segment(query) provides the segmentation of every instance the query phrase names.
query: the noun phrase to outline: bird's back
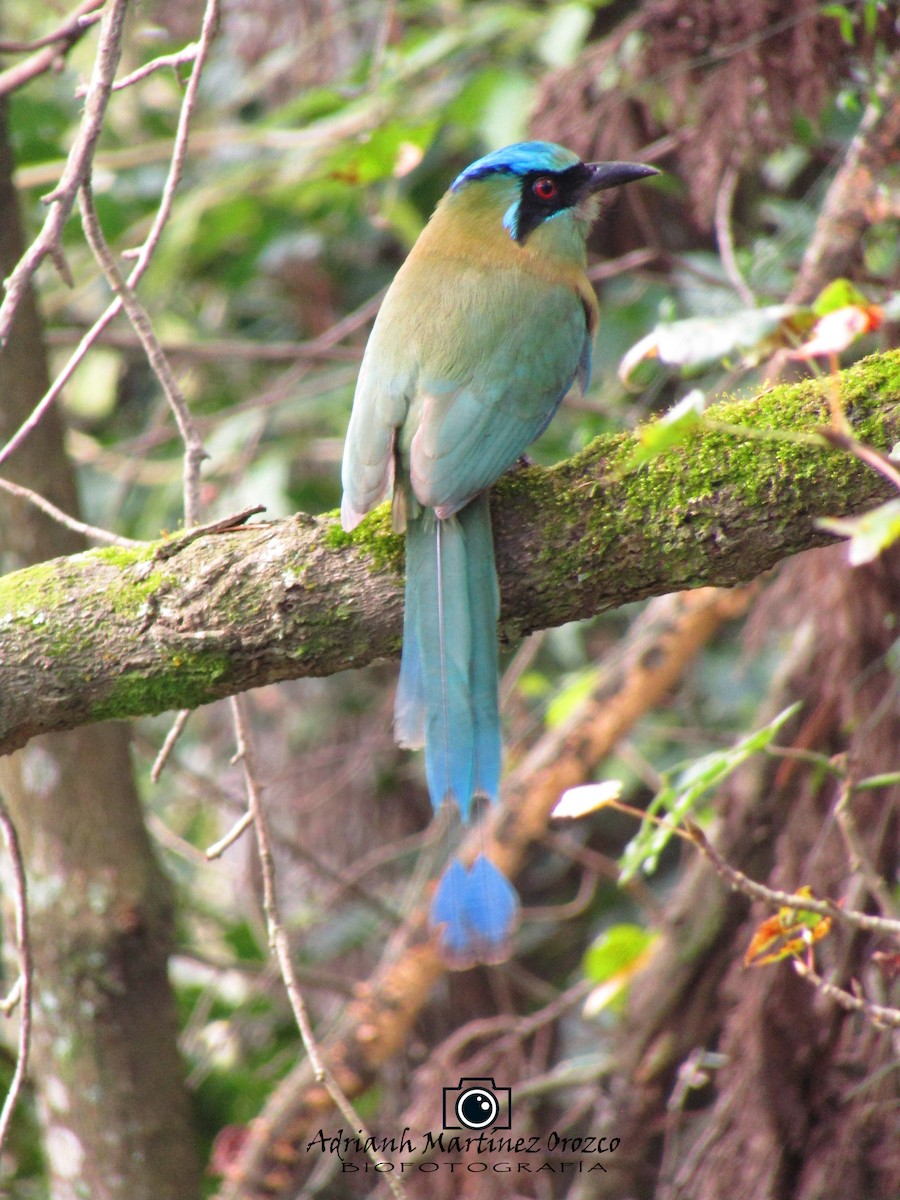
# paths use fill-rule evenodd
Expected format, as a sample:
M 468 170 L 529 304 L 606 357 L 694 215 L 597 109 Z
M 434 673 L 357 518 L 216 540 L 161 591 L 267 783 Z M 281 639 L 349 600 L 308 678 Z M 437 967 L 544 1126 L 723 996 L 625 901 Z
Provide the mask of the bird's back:
M 396 447 L 401 481 L 408 479 L 418 503 L 439 509 L 442 515 L 455 511 L 509 468 L 546 426 L 585 360 L 594 318 L 593 298 L 579 263 L 546 255 L 515 243 L 501 224 L 494 205 L 493 218 L 478 204 L 461 213 L 453 195 L 440 206 L 392 284 L 373 329 L 360 377 L 353 411 L 368 415 L 366 427 L 381 426 L 378 454 L 387 452 L 387 424 L 397 429 Z M 365 466 L 372 453 L 372 438 L 357 446 L 352 424 L 346 453 Z M 386 487 L 390 470 L 382 461 L 376 475 Z M 365 476 L 365 469 L 352 467 L 351 483 Z

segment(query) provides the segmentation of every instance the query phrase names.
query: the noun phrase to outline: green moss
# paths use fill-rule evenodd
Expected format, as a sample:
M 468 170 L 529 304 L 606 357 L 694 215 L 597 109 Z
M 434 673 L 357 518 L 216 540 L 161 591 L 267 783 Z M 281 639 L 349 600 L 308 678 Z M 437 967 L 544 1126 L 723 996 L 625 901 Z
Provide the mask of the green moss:
M 131 620 L 139 618 L 153 595 L 170 580 L 162 570 L 141 569 L 139 564 L 148 562 L 153 553 L 118 546 L 86 552 L 60 560 L 52 560 L 0 577 L 0 626 L 42 626 L 42 654 L 61 659 L 77 649 L 81 635 L 78 624 L 67 617 L 66 601 L 70 598 L 70 580 L 78 576 L 86 560 L 99 561 L 121 568 L 105 588 L 104 599 L 109 609 L 118 616 Z
M 22 619 L 44 610 L 52 610 L 63 594 L 59 579 L 59 565 L 54 559 L 0 577 L 0 611 Z
M 709 498 L 725 487 L 750 508 L 759 507 L 814 477 L 821 489 L 839 497 L 854 493 L 853 483 L 861 468 L 853 459 L 814 439 L 817 429 L 829 423 L 828 381 L 807 380 L 799 384 L 779 386 L 750 401 L 728 399 L 710 407 L 703 421 L 680 447 L 656 460 L 646 474 L 649 485 L 631 479 L 632 505 L 650 499 L 650 515 L 677 514 L 690 499 Z M 881 398 L 893 389 L 900 398 L 900 355 L 878 358 L 875 372 L 867 361 L 841 376 L 841 401 L 860 439 L 884 448 L 890 413 L 896 404 L 885 405 Z M 641 511 L 632 509 L 630 517 L 640 519 Z
M 151 676 L 140 672 L 126 671 L 115 679 L 107 696 L 92 707 L 89 719 L 96 721 L 154 714 L 177 708 L 192 708 L 208 702 L 216 695 L 216 685 L 229 670 L 229 659 L 219 651 L 198 651 L 175 654 Z
M 134 547 L 114 545 L 95 550 L 89 552 L 92 557 L 124 569 L 137 563 L 153 559 L 158 551 L 160 543 L 156 542 Z
M 580 559 L 587 543 L 600 555 L 620 538 L 640 532 L 648 546 L 644 563 L 659 555 L 682 584 L 686 583 L 698 540 L 728 537 L 720 524 L 716 498 L 752 512 L 781 507 L 793 496 L 809 495 L 810 480 L 837 510 L 858 498 L 865 467 L 850 456 L 830 447 L 815 432 L 830 421 L 829 380 L 811 380 L 781 386 L 752 398 L 729 397 L 714 405 L 681 443 L 636 468 L 632 466 L 636 435 L 603 436 L 577 456 L 546 473 L 523 471 L 507 476 L 498 489 L 506 502 L 536 505 L 556 513 L 561 536 L 548 538 L 541 564 L 550 587 L 573 580 L 574 561 L 567 561 L 565 529 L 572 528 Z M 889 449 L 900 397 L 900 352 L 857 363 L 840 377 L 841 402 L 858 438 L 881 449 Z M 582 503 L 586 486 L 597 503 L 586 510 Z
M 136 617 L 143 613 L 152 596 L 168 583 L 177 587 L 175 581 L 158 569 L 150 572 L 146 577 L 134 578 L 132 574 L 127 578 L 119 578 L 106 590 L 106 598 L 112 611 L 123 618 Z
M 340 522 L 339 514 L 335 511 L 325 514 L 325 519 L 329 520 L 328 525 L 324 528 L 322 536 L 324 544 L 330 549 L 337 551 L 353 546 L 356 540 L 353 532 L 348 532 L 344 530 Z
M 341 526 L 335 513 L 335 520 L 324 529 L 322 537 L 324 543 L 330 550 L 339 551 L 355 546 L 369 556 L 377 569 L 402 576 L 405 564 L 404 537 L 394 532 L 391 525 L 391 506 L 386 502 L 368 514 L 354 530 L 347 532 Z

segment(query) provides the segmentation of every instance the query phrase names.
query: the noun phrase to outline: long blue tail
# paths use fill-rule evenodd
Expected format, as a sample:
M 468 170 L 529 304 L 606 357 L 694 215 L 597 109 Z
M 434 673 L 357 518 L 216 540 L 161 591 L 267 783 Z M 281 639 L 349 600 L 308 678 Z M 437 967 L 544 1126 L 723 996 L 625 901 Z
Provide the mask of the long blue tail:
M 501 742 L 498 703 L 497 629 L 499 599 L 487 496 L 482 494 L 455 516 L 439 519 L 428 509 L 408 521 L 406 543 L 406 587 L 403 650 L 395 710 L 395 733 L 401 745 L 419 748 L 424 742 L 429 793 L 435 810 L 448 798 L 457 805 L 464 821 L 470 819 L 473 795 L 480 792 L 495 802 L 500 788 Z M 519 903 L 511 883 L 481 854 L 469 869 L 456 859 L 441 878 L 432 906 L 431 922 L 441 929 L 441 949 L 450 966 L 463 967 L 478 961 L 498 962 L 506 957 Z

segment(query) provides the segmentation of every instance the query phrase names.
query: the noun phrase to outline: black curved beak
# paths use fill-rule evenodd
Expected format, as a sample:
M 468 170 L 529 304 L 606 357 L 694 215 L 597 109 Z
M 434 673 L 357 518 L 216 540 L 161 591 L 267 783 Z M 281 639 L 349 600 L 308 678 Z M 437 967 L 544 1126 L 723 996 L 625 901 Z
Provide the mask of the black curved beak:
M 591 193 L 626 184 L 662 173 L 658 169 L 647 165 L 625 162 L 608 162 L 606 163 L 589 163 L 584 165 L 591 171 L 591 176 L 587 183 L 587 190 Z

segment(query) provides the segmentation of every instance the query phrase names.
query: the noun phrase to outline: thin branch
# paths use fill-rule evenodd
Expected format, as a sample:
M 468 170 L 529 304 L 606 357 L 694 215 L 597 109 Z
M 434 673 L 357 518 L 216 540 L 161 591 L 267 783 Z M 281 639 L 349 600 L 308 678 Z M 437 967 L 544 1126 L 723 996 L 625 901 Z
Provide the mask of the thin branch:
M 124 277 L 102 231 L 94 203 L 90 182 L 85 180 L 79 192 L 80 208 L 85 236 L 111 288 L 118 298 L 142 344 L 146 356 L 165 394 L 176 421 L 184 446 L 183 486 L 185 523 L 189 526 L 197 525 L 200 509 L 200 466 L 207 456 L 186 401 L 156 335 L 146 310 Z
M 193 710 L 189 709 L 182 709 L 171 726 L 151 768 L 150 776 L 152 783 L 157 783 L 168 760 Z
M 185 90 L 171 155 L 169 171 L 164 185 L 160 204 L 148 235 L 141 247 L 134 266 L 127 280 L 129 287 L 134 288 L 146 270 L 170 215 L 174 197 L 182 177 L 187 153 L 190 124 L 198 94 L 202 72 L 213 41 L 218 31 L 220 16 L 220 0 L 207 0 L 203 15 L 193 68 Z
M 830 444 L 852 455 L 870 467 L 900 490 L 900 472 L 889 457 L 876 449 L 859 441 L 847 432 L 833 425 L 821 429 L 820 433 Z
M 173 854 L 179 857 L 193 866 L 205 866 L 208 861 L 205 854 L 173 830 L 155 813 L 149 812 L 145 818 L 149 830 L 160 844 Z
M 234 531 L 243 527 L 250 517 L 266 511 L 265 505 L 256 504 L 234 513 L 200 525 L 194 525 L 167 539 L 158 548 L 155 555 L 155 561 L 163 561 L 176 556 L 186 547 L 202 537 Z
M 852 870 L 859 872 L 868 891 L 877 902 L 883 916 L 890 919 L 894 916 L 896 910 L 888 886 L 873 865 L 859 835 L 851 808 L 851 802 L 854 791 L 853 784 L 848 780 L 843 787 L 835 811 L 835 816 L 845 842 Z
M 223 837 L 208 847 L 205 852 L 205 858 L 209 861 L 219 857 L 232 845 L 239 839 L 254 822 L 254 817 L 252 811 L 246 811 Z
M 660 258 L 660 252 L 652 248 L 642 248 L 627 253 L 616 258 L 603 261 L 591 266 L 587 273 L 589 279 L 593 282 L 599 282 L 608 279 L 617 277 L 622 274 L 629 273 L 646 266 Z
M 335 885 L 335 891 L 323 898 L 323 909 L 330 912 L 338 901 L 348 894 L 360 901 L 371 914 L 376 914 L 392 929 L 402 922 L 402 915 L 382 898 L 375 890 L 364 887 L 359 881 L 363 874 L 361 869 L 368 859 L 360 860 L 351 867 L 339 868 L 333 866 L 313 851 L 303 838 L 290 835 L 283 830 L 277 830 L 273 838 L 274 843 L 294 860 L 307 866 L 318 876 Z M 403 840 L 396 846 L 397 854 L 408 853 L 419 845 L 426 844 L 430 832 L 427 828 L 423 833 Z M 231 798 L 223 794 L 222 799 L 227 806 L 234 806 Z
M 65 280 L 70 282 L 70 274 L 62 254 L 61 242 L 63 229 L 71 213 L 79 189 L 88 179 L 94 152 L 99 138 L 121 52 L 121 42 L 125 18 L 129 5 L 128 0 L 112 0 L 104 10 L 96 59 L 84 106 L 84 115 L 61 178 L 55 188 L 44 200 L 50 207 L 42 229 L 6 281 L 6 295 L 0 307 L 0 347 L 5 346 L 17 308 L 36 270 L 46 257 L 50 257 Z M 0 462 L 6 456 L 0 453 Z
M 21 1004 L 17 1061 L 11 1082 L 0 1113 L 0 1150 L 4 1144 L 12 1117 L 26 1076 L 31 1040 L 33 966 L 28 924 L 27 889 L 25 867 L 17 832 L 2 796 L 0 796 L 0 825 L 7 851 L 10 857 L 13 885 L 13 900 L 15 912 L 15 932 L 19 971 L 19 1000 Z
M 713 847 L 701 829 L 691 821 L 684 820 L 682 827 L 686 835 L 711 863 L 717 872 L 730 883 L 732 887 L 751 898 L 760 900 L 774 908 L 788 907 L 794 909 L 814 912 L 837 920 L 852 927 L 900 938 L 900 921 L 844 909 L 830 900 L 818 900 L 814 898 L 772 889 L 753 880 L 726 862 Z
M 810 303 L 829 281 L 840 276 L 854 276 L 856 263 L 861 259 L 865 231 L 872 225 L 881 189 L 887 187 L 887 173 L 893 164 L 900 135 L 900 51 L 895 51 L 886 59 L 856 134 L 837 171 L 821 206 L 813 235 L 806 249 L 789 297 L 792 303 Z
M 121 90 L 140 82 L 160 69 L 173 68 L 177 72 L 177 68 L 195 61 L 199 50 L 198 44 L 194 42 L 187 45 L 177 52 L 157 57 L 113 84 L 113 91 Z
M 335 885 L 335 890 L 324 897 L 323 905 L 329 912 L 345 893 L 354 896 L 372 913 L 377 913 L 392 929 L 402 921 L 402 915 L 383 901 L 376 891 L 365 888 L 358 881 L 368 869 L 372 871 L 392 858 L 411 854 L 433 835 L 429 827 L 421 833 L 401 840 L 382 852 L 381 862 L 375 862 L 376 852 L 371 853 L 348 867 L 337 869 L 312 852 L 303 839 L 295 837 L 280 828 L 273 836 L 273 844 L 297 861 L 312 869 L 315 874 Z M 234 810 L 240 816 L 244 809 L 242 805 L 226 792 L 217 780 L 182 762 L 176 762 L 175 769 L 187 784 L 202 800 Z M 207 862 L 206 854 L 188 847 L 184 850 L 194 862 Z M 145 749 L 149 749 L 149 743 L 138 735 L 137 742 Z
M 4 1015 L 9 1016 L 15 1009 L 21 1000 L 23 983 L 21 973 L 17 978 L 13 986 L 5 997 L 0 1002 L 0 1010 Z
M 877 1025 L 900 1028 L 900 1009 L 876 1004 L 862 997 L 855 996 L 843 989 L 825 980 L 807 963 L 798 958 L 792 959 L 794 968 L 800 976 L 810 981 L 816 989 L 833 1000 L 847 1011 L 863 1013 Z
M 77 38 L 92 22 L 86 22 L 83 17 L 102 7 L 106 0 L 82 0 L 70 16 L 66 18 L 62 25 L 45 35 L 30 41 L 0 40 L 0 54 L 12 54 L 31 53 L 39 49 L 63 43 L 68 47 L 73 38 Z
M 237 695 L 230 700 L 238 755 L 242 764 L 246 788 L 249 815 L 255 827 L 263 887 L 263 904 L 270 945 L 278 965 L 316 1082 L 323 1085 L 334 1104 L 353 1129 L 359 1129 L 366 1140 L 370 1136 L 361 1118 L 323 1060 L 294 968 L 288 939 L 279 913 L 275 885 L 275 869 L 267 821 L 261 801 L 260 789 L 255 770 L 254 755 L 245 698 Z M 386 1182 L 395 1200 L 404 1200 L 405 1191 L 396 1179 L 386 1176 Z M 376 1150 L 370 1149 L 369 1155 L 374 1164 L 379 1161 Z
M 136 547 L 143 545 L 142 543 L 81 521 L 71 516 L 37 493 L 30 489 L 0 477 L 0 489 L 35 506 L 63 526 L 92 540 L 121 546 Z
M 146 270 L 170 214 L 175 192 L 182 176 L 186 157 L 190 120 L 196 103 L 202 70 L 218 28 L 221 0 L 207 0 L 195 62 L 183 99 L 167 177 L 163 190 L 161 201 L 149 233 L 142 246 L 136 262 L 127 279 L 128 288 L 134 288 Z M 59 394 L 100 334 L 123 307 L 117 296 L 84 336 L 47 392 L 26 420 L 0 451 L 0 464 L 7 459 L 30 434 Z M 108 86 L 111 90 L 116 63 L 110 76 Z M 3 330 L 0 324 L 0 345 Z M 70 209 L 75 197 L 73 193 Z
M 324 346 L 316 339 L 305 342 L 288 341 L 266 342 L 235 338 L 223 338 L 189 342 L 163 341 L 163 348 L 170 359 L 185 359 L 194 362 L 210 362 L 219 363 L 225 359 L 257 362 L 294 362 L 299 359 L 359 362 L 362 352 L 361 348 L 349 347 Z M 98 340 L 106 347 L 124 351 L 140 350 L 140 342 L 132 332 L 104 332 Z M 50 345 L 63 346 L 79 342 L 85 334 L 83 328 L 63 327 L 48 331 L 47 340 Z
M 386 55 L 396 17 L 395 10 L 395 0 L 386 0 L 378 25 L 371 54 L 371 62 L 368 79 L 368 86 L 371 91 L 375 91 L 381 79 L 384 67 Z
M 93 24 L 101 19 L 101 15 L 97 10 L 103 7 L 105 0 L 84 0 L 58 29 L 32 42 L 20 42 L 10 41 L 0 42 L 0 53 L 27 53 L 35 51 L 29 58 L 0 73 L 0 96 L 8 95 L 22 87 L 32 79 L 49 70 L 57 69 L 64 57 Z
M 733 200 L 739 173 L 736 165 L 729 165 L 725 170 L 716 197 L 714 220 L 719 251 L 722 263 L 728 277 L 742 301 L 749 307 L 754 307 L 758 301 L 743 276 L 736 258 L 731 220 Z

